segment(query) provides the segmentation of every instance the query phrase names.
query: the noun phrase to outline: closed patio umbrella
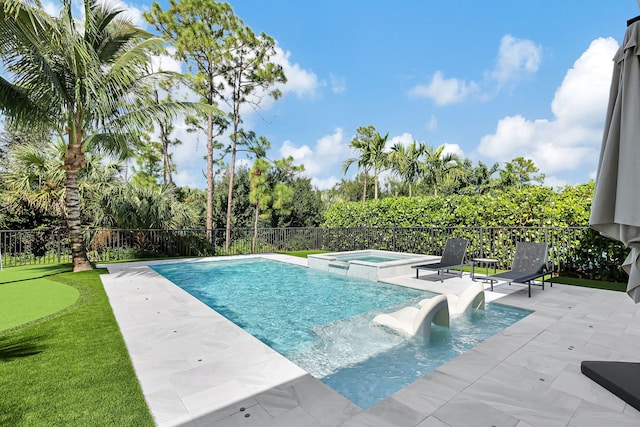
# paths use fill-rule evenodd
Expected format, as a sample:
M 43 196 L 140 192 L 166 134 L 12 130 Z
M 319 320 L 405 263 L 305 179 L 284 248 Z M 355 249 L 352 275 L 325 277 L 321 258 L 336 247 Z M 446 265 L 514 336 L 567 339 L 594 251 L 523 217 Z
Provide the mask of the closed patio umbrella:
M 604 235 L 622 242 L 631 250 L 623 266 L 629 277 L 627 292 L 636 304 L 640 301 L 640 69 L 640 21 L 635 18 L 629 24 L 622 44 L 614 57 L 614 68 L 608 108 L 594 194 L 590 217 L 590 226 Z
M 590 217 L 590 226 L 603 235 L 620 241 L 630 248 L 630 252 L 622 266 L 629 275 L 627 292 L 636 304 L 640 301 L 640 17 L 629 20 L 624 39 L 614 58 L 614 67 L 610 95 Z M 581 372 L 640 411 L 640 363 L 621 361 L 582 361 Z

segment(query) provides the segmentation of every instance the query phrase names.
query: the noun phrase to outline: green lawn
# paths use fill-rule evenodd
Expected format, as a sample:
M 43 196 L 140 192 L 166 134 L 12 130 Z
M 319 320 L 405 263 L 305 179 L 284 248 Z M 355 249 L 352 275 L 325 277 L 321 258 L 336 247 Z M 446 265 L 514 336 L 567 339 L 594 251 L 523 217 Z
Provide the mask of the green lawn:
M 79 273 L 57 273 L 50 276 L 17 282 L 21 276 L 26 279 L 35 277 L 35 271 L 9 268 L 0 273 L 3 281 L 11 276 L 14 285 L 31 286 L 31 282 L 50 281 L 65 295 L 69 287 L 78 294 L 77 301 L 57 316 L 49 316 L 18 329 L 0 332 L 0 426 L 154 426 L 153 421 L 145 402 L 125 346 L 99 277 L 106 270 L 97 270 Z M 1 299 L 12 298 L 8 292 Z M 44 268 L 42 275 L 51 273 Z
M 303 251 L 293 251 L 287 252 L 283 251 L 281 252 L 277 252 L 277 253 L 294 256 L 298 257 L 305 258 L 310 254 L 317 254 L 328 253 L 328 251 L 318 250 L 305 250 Z
M 0 331 L 5 330 L 28 323 L 59 312 L 75 303 L 78 299 L 80 294 L 76 288 L 46 278 L 32 279 L 22 282 L 0 284 Z
M 627 283 L 608 282 L 600 281 L 578 278 L 563 276 L 553 277 L 551 282 L 556 283 L 572 285 L 585 287 L 609 290 L 625 292 L 626 291 Z

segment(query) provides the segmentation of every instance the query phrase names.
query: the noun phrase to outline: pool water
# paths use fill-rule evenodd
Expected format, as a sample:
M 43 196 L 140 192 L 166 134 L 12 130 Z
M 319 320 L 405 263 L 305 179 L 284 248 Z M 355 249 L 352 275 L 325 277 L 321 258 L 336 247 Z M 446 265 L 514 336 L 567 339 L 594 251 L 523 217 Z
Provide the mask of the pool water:
M 373 325 L 370 321 L 379 313 L 393 311 L 435 294 L 414 289 L 344 276 L 270 260 L 254 259 L 159 265 L 152 268 L 325 383 L 362 408 L 368 408 L 451 359 L 527 315 L 529 311 L 493 304 L 487 304 L 487 310 L 474 312 L 471 319 L 452 319 L 449 329 L 433 325 L 430 342 L 419 339 L 408 340 L 382 327 Z

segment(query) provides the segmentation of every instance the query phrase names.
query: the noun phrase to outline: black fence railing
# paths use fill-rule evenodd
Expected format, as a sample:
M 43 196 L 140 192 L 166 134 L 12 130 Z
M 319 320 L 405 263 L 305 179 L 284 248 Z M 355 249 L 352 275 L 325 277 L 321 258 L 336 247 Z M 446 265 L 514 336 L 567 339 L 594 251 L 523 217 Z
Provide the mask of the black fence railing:
M 516 241 L 538 241 L 547 243 L 555 271 L 594 279 L 626 281 L 626 275 L 619 267 L 628 252 L 621 243 L 605 238 L 587 227 L 395 227 L 373 228 L 356 227 L 352 228 L 259 228 L 255 239 L 252 228 L 238 228 L 232 230 L 230 242 L 226 246 L 224 229 L 138 230 L 110 229 L 85 231 L 85 240 L 87 253 L 91 261 L 97 262 L 150 257 L 193 257 L 305 250 L 345 251 L 349 250 L 372 249 L 440 255 L 448 237 L 463 237 L 469 239 L 468 257 L 491 257 L 499 260 L 499 267 L 506 268 L 511 265 Z M 60 231 L 40 230 L 0 230 L 0 252 L 3 266 L 44 263 L 70 262 L 71 254 L 68 235 Z

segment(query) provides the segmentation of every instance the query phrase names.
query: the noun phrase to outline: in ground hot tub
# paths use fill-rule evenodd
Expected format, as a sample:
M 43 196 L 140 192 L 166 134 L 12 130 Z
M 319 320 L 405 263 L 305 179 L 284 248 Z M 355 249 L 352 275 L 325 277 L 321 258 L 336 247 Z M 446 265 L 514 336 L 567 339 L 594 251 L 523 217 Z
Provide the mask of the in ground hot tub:
M 308 267 L 371 280 L 381 280 L 392 277 L 410 274 L 412 273 L 411 266 L 418 264 L 438 261 L 441 257 L 437 256 L 374 250 L 362 250 L 358 251 L 338 252 L 333 253 L 308 255 Z

